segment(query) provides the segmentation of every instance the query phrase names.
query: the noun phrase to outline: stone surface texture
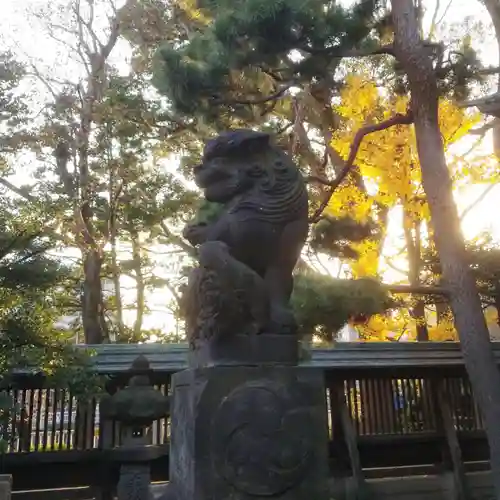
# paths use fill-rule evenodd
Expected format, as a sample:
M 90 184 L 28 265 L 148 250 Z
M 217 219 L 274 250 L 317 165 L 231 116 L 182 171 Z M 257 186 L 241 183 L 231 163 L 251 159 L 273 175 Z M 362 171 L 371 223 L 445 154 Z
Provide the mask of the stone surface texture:
M 238 366 L 187 369 L 174 375 L 170 469 L 171 495 L 178 500 L 239 500 L 261 498 L 277 498 L 285 500 L 325 500 L 328 496 L 327 444 L 328 440 L 325 401 L 325 391 L 322 372 L 312 369 L 288 366 Z
M 170 398 L 151 386 L 150 376 L 151 372 L 148 360 L 143 356 L 137 356 L 129 370 L 129 378 L 128 386 L 110 395 L 104 396 L 100 402 L 100 412 L 103 418 L 112 421 L 118 421 L 121 425 L 120 431 L 122 442 L 119 448 L 121 452 L 120 463 L 120 475 L 117 490 L 117 500 L 151 500 L 152 496 L 150 489 L 151 478 L 150 469 L 150 461 L 148 456 L 149 428 L 154 421 L 168 415 L 170 410 Z
M 129 464 L 122 464 L 120 468 L 120 475 L 117 487 L 117 498 L 120 500 L 151 500 L 152 496 L 150 488 L 151 481 L 149 464 L 133 463 Z
M 4 474 L 0 474 L 0 500 L 11 500 L 12 494 L 12 481 L 13 479 L 11 475 Z
M 191 273 L 184 299 L 187 334 L 190 343 L 189 368 L 172 376 L 173 391 L 170 452 L 170 484 L 163 500 L 246 500 L 262 498 L 288 500 L 326 500 L 328 496 L 328 435 L 325 390 L 322 371 L 299 367 L 297 328 L 290 302 L 293 285 L 292 274 L 308 233 L 308 195 L 303 177 L 291 158 L 272 143 L 270 135 L 250 130 L 235 130 L 220 135 L 206 144 L 201 164 L 195 168 L 195 181 L 203 191 L 207 201 L 218 203 L 219 210 L 212 219 L 187 225 L 183 236 L 197 249 L 198 267 Z
M 212 344 L 211 353 L 217 363 L 218 349 L 233 335 L 280 335 L 296 333 L 296 323 L 289 303 L 293 285 L 292 273 L 308 234 L 308 197 L 305 182 L 299 170 L 288 155 L 273 144 L 269 135 L 251 130 L 234 130 L 220 135 L 206 144 L 201 164 L 195 168 L 195 182 L 203 189 L 206 200 L 222 204 L 222 210 L 213 221 L 190 224 L 184 230 L 184 237 L 197 248 L 199 265 L 191 274 L 184 301 L 188 337 L 193 350 L 208 343 Z M 240 359 L 246 351 L 240 350 Z

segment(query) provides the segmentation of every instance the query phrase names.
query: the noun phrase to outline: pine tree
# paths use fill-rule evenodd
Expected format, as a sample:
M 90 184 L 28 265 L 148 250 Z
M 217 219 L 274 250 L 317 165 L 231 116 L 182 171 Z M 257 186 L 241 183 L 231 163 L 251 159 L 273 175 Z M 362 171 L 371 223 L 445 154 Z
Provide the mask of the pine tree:
M 489 233 L 482 233 L 473 240 L 466 243 L 467 260 L 474 275 L 479 294 L 481 299 L 483 310 L 490 308 L 496 309 L 496 322 L 500 321 L 500 250 Z M 429 280 L 429 284 L 435 285 L 439 285 L 442 274 L 442 267 L 435 248 L 431 247 L 425 252 L 423 261 Z
M 75 375 L 79 369 L 85 368 L 87 358 L 80 356 L 69 341 L 74 333 L 64 329 L 57 328 L 58 321 L 71 310 L 72 304 L 76 298 L 73 277 L 73 270 L 57 258 L 49 256 L 49 252 L 56 250 L 57 241 L 40 229 L 40 221 L 32 217 L 28 210 L 4 199 L 0 211 L 0 307 L 0 389 L 12 383 L 10 376 L 14 369 L 23 368 L 57 377 Z
M 365 322 L 372 316 L 384 313 L 396 304 L 390 297 L 387 290 L 376 279 L 366 278 L 349 280 L 333 278 L 327 275 L 318 273 L 306 268 L 299 271 L 296 275 L 294 281 L 294 288 L 291 301 L 299 327 L 299 335 L 304 339 L 326 342 L 331 343 L 341 328 L 350 321 L 358 321 L 361 317 Z
M 263 0 L 244 0 L 229 2 L 222 1 L 198 2 L 198 13 L 211 19 L 211 23 L 192 35 L 189 42 L 180 48 L 173 44 L 165 44 L 158 52 L 155 82 L 159 90 L 170 98 L 176 111 L 221 121 L 235 115 L 247 120 L 258 112 L 265 114 L 268 107 L 291 88 L 317 81 L 330 80 L 346 51 L 367 47 L 371 43 L 370 33 L 374 25 L 380 2 L 373 0 L 364 1 L 347 10 L 336 2 L 326 3 L 320 0 L 281 0 L 270 3 Z M 297 50 L 295 57 L 289 54 Z

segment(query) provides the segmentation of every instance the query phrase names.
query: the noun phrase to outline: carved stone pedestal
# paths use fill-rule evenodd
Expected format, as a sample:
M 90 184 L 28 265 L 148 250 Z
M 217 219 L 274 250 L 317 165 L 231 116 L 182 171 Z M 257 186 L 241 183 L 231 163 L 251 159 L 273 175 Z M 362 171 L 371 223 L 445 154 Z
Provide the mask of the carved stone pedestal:
M 327 450 L 328 436 L 324 382 L 322 371 L 293 366 L 216 366 L 190 369 L 177 373 L 173 377 L 173 403 L 171 414 L 170 497 L 179 500 L 240 500 L 264 498 L 273 498 L 285 500 L 327 500 L 328 459 Z

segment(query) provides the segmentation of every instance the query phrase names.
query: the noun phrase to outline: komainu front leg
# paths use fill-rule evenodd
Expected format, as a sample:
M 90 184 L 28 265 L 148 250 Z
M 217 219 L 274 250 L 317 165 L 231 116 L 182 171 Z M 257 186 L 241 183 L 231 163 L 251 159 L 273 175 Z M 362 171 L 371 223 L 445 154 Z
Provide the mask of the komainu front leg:
M 268 269 L 265 276 L 265 283 L 270 299 L 270 316 L 269 333 L 278 334 L 295 334 L 297 331 L 297 325 L 293 310 L 290 304 L 290 298 L 293 286 L 293 279 L 289 270 L 279 266 L 273 266 Z
M 209 229 L 209 225 L 205 223 L 197 223 L 195 224 L 188 224 L 184 229 L 182 234 L 185 239 L 188 240 L 191 245 L 195 247 L 204 243 L 207 239 Z
M 265 281 L 254 271 L 231 255 L 226 244 L 220 241 L 208 241 L 200 246 L 198 256 L 200 265 L 216 272 L 221 283 L 227 293 L 233 295 L 240 307 L 238 308 L 242 313 L 240 331 L 234 333 L 260 333 L 267 327 L 270 317 L 270 303 Z

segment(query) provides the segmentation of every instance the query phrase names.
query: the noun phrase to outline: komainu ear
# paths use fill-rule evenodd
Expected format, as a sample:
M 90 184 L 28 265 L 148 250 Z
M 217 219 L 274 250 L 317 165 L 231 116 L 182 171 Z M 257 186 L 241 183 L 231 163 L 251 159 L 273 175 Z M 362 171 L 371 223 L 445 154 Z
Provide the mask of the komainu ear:
M 270 137 L 268 134 L 260 133 L 255 133 L 255 135 L 252 135 L 245 139 L 241 139 L 241 148 L 247 151 L 252 154 L 261 152 L 269 147 L 270 141 Z
M 249 129 L 235 129 L 223 133 L 206 143 L 203 156 L 205 161 L 216 156 L 222 156 L 231 155 L 235 153 L 242 154 L 251 154 L 259 152 L 268 147 L 269 147 L 271 136 L 263 132 L 259 132 Z

